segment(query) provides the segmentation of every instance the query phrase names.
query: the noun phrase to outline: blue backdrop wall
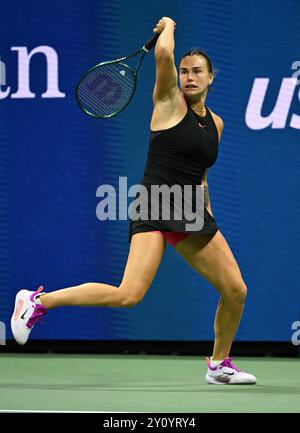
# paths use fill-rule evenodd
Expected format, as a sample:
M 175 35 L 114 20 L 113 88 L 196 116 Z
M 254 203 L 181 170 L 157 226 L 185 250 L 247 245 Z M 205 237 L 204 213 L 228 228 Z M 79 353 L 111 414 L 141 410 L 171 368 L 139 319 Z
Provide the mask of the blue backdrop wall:
M 151 36 L 153 27 L 162 16 L 169 16 L 176 20 L 175 57 L 177 67 L 181 54 L 196 45 L 210 54 L 218 74 L 206 104 L 223 118 L 225 125 L 217 162 L 209 172 L 208 180 L 213 213 L 237 260 L 248 288 L 247 302 L 236 340 L 290 341 L 292 323 L 300 318 L 298 276 L 300 232 L 298 221 L 300 202 L 298 190 L 300 169 L 300 96 L 297 72 L 300 67 L 300 4 L 298 0 L 277 1 L 273 0 L 245 2 L 217 0 L 208 2 L 154 0 L 150 2 L 107 0 L 82 2 L 78 0 L 51 2 L 4 0 L 1 4 L 0 51 L 2 70 L 0 92 L 0 258 L 0 318 L 7 326 L 7 338 L 11 337 L 9 323 L 16 291 L 22 288 L 33 288 L 42 283 L 47 291 L 93 281 L 119 285 L 129 250 L 127 221 L 99 221 L 96 216 L 98 185 L 110 184 L 118 188 L 119 176 L 127 176 L 128 186 L 139 183 L 143 173 L 148 145 L 155 71 L 153 52 L 146 57 L 140 71 L 137 91 L 131 104 L 118 116 L 108 120 L 96 120 L 84 115 L 75 103 L 74 89 L 79 76 L 94 63 L 119 57 L 134 50 Z M 218 300 L 216 290 L 194 271 L 168 246 L 162 263 L 150 289 L 141 304 L 131 309 L 65 307 L 49 312 L 43 325 L 35 328 L 31 337 L 38 339 L 169 340 L 213 340 L 213 317 Z M 45 53 L 33 54 L 28 72 L 31 95 L 26 92 L 26 55 L 36 49 Z

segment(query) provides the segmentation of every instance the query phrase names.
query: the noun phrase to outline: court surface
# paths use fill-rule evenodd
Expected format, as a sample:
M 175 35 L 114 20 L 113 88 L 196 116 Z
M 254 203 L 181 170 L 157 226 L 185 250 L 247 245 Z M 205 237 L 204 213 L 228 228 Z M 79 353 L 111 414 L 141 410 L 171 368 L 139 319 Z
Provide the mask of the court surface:
M 300 360 L 295 358 L 269 358 L 265 357 L 233 358 L 233 362 L 240 368 L 257 376 L 259 382 L 255 385 L 217 386 L 205 383 L 206 364 L 203 356 L 121 355 L 15 354 L 2 354 L 0 358 L 0 410 L 59 411 L 145 412 L 296 412 L 300 412 Z

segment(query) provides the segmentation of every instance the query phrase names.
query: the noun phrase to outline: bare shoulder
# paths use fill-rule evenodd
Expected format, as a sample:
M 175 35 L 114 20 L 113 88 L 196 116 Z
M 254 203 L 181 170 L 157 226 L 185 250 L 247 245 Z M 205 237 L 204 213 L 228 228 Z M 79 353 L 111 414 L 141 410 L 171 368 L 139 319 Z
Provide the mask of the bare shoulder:
M 215 122 L 216 126 L 218 130 L 219 136 L 219 141 L 220 139 L 223 131 L 224 125 L 224 123 L 222 118 L 211 110 L 212 109 L 209 109 Z
M 210 109 L 209 109 L 218 127 L 219 125 L 223 130 L 224 124 L 223 119 L 218 115 L 215 113 Z

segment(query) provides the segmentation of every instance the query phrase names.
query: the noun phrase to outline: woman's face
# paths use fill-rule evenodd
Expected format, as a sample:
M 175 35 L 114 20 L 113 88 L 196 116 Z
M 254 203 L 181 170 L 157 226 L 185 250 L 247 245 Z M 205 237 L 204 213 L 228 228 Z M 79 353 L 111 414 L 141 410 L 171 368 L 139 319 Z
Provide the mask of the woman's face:
M 210 73 L 208 69 L 207 60 L 201 55 L 191 55 L 183 58 L 180 64 L 179 76 L 180 82 L 180 87 L 185 97 L 190 100 L 194 100 L 198 99 L 203 93 L 207 91 L 208 87 L 213 81 L 213 74 Z

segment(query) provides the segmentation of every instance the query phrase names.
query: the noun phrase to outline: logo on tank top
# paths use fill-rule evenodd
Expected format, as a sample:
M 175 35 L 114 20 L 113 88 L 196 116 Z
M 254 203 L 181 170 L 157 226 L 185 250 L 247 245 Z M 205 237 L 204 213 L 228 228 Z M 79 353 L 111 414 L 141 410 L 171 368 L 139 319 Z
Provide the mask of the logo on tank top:
M 198 124 L 200 128 L 204 128 L 208 125 L 203 125 L 200 123 L 198 123 Z

